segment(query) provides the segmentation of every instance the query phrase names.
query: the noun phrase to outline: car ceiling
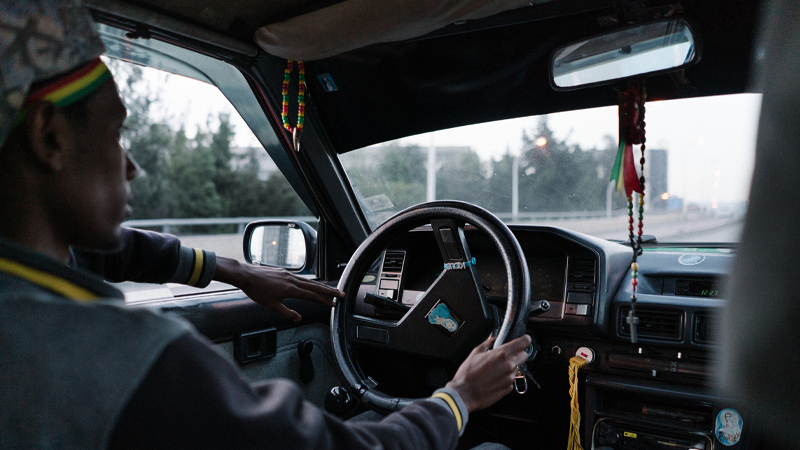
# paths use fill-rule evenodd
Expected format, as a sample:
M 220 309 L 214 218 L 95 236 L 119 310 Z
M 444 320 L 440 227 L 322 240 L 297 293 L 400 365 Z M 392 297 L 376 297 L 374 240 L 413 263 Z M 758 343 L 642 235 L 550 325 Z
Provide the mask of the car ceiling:
M 560 0 L 516 9 L 487 18 L 449 26 L 425 36 L 401 42 L 373 45 L 306 64 L 310 116 L 320 125 L 333 149 L 341 153 L 368 145 L 428 131 L 502 119 L 616 104 L 617 94 L 613 85 L 570 91 L 554 91 L 549 82 L 549 63 L 553 50 L 570 42 L 624 26 L 628 23 L 652 20 L 669 14 L 688 20 L 699 42 L 700 63 L 681 72 L 650 77 L 646 82 L 649 100 L 747 92 L 759 6 L 756 0 L 684 0 L 678 1 Z M 137 0 L 127 2 L 250 43 L 257 28 L 337 3 L 329 1 L 286 0 L 181 0 L 175 1 Z M 329 74 L 339 90 L 326 92 L 316 75 Z M 266 88 L 279 103 L 281 74 Z M 283 64 L 275 57 L 260 55 L 260 64 L 273 67 Z

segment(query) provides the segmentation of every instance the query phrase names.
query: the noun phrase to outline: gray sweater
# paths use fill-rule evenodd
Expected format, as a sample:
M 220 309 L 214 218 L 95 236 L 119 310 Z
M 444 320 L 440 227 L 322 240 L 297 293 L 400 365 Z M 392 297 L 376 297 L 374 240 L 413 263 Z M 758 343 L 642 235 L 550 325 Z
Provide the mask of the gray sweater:
M 99 278 L 0 240 L 0 449 L 205 448 L 339 448 L 368 449 L 456 448 L 458 433 L 453 413 L 440 401 L 422 401 L 377 423 L 345 423 L 304 401 L 298 388 L 287 381 L 273 381 L 257 386 L 248 385 L 238 369 L 219 353 L 185 321 L 148 310 L 127 308 L 121 301 L 122 294 Z M 178 248 L 168 250 L 176 259 L 187 253 Z M 169 263 L 180 271 L 182 262 Z M 138 269 L 125 261 L 128 270 Z

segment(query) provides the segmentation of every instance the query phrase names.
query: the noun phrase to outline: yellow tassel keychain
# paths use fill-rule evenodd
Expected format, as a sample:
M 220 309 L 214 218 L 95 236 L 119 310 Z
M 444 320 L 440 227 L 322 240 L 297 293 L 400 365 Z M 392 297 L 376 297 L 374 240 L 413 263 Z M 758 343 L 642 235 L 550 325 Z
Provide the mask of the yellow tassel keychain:
M 567 450 L 583 450 L 580 441 L 580 424 L 581 418 L 578 400 L 578 372 L 580 368 L 588 364 L 587 360 L 580 356 L 575 356 L 570 359 L 569 370 L 570 395 L 571 399 L 570 405 L 571 409 L 570 428 L 568 438 Z

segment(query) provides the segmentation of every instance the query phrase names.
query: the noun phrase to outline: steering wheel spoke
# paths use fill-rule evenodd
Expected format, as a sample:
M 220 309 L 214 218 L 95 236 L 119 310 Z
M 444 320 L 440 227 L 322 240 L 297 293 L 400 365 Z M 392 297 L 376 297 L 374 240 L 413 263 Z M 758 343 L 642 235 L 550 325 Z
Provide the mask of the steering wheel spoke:
M 482 293 L 475 283 L 477 279 L 473 270 L 445 270 L 411 310 L 397 322 L 392 322 L 355 315 L 346 323 L 348 339 L 353 342 L 444 360 L 455 361 L 462 360 L 483 338 L 489 334 L 494 324 L 494 317 Z
M 454 265 L 454 263 L 471 263 L 472 258 L 464 235 L 464 223 L 451 219 L 433 219 L 431 222 L 432 229 L 445 265 Z

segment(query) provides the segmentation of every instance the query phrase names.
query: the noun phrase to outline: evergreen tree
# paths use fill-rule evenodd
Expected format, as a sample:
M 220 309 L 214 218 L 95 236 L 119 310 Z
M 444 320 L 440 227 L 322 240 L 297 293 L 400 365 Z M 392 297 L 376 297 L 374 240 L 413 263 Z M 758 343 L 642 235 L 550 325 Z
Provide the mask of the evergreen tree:
M 460 154 L 454 163 L 446 164 L 438 171 L 436 193 L 437 199 L 451 199 L 482 204 L 486 195 L 485 189 L 486 179 L 484 175 L 485 170 L 478 154 L 470 148 L 469 151 Z

